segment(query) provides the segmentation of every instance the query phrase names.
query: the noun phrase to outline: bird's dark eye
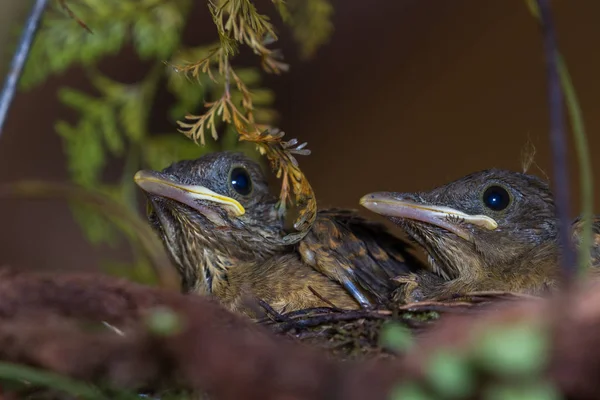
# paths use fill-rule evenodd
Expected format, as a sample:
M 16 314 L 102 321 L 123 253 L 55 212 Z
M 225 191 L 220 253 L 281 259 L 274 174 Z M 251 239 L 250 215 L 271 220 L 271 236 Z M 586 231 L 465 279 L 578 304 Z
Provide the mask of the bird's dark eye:
M 252 183 L 250 177 L 248 173 L 245 169 L 240 167 L 237 167 L 232 170 L 230 177 L 230 182 L 233 189 L 238 193 L 242 195 L 248 195 L 252 190 Z
M 507 190 L 500 186 L 489 186 L 483 194 L 483 201 L 486 206 L 490 209 L 494 211 L 501 211 L 505 209 L 510 205 L 511 199 L 509 194 Z

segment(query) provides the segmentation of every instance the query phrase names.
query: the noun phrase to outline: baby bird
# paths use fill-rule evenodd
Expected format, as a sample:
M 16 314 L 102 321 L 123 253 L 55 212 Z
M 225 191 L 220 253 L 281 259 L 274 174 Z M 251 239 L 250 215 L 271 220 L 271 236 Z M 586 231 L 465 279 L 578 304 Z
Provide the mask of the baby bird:
M 421 266 L 408 252 L 409 245 L 387 232 L 384 226 L 368 221 L 347 210 L 320 210 L 315 221 L 306 235 L 292 243 L 285 240 L 284 220 L 275 206 L 279 198 L 270 193 L 265 175 L 258 163 L 239 153 L 217 152 L 192 160 L 177 162 L 160 172 L 143 170 L 135 174 L 135 182 L 147 195 L 150 207 L 149 220 L 162 239 L 181 275 L 183 290 L 215 297 L 229 309 L 253 316 L 257 307 L 251 305 L 256 298 L 264 301 L 278 312 L 333 305 L 342 308 L 351 309 L 385 303 L 398 285 L 392 278 L 418 270 Z
M 556 287 L 562 277 L 559 265 L 558 223 L 552 194 L 547 183 L 532 175 L 496 169 L 491 169 L 474 173 L 430 191 L 421 193 L 380 192 L 368 194 L 361 198 L 360 204 L 373 212 L 383 215 L 401 227 L 426 251 L 433 273 L 422 273 L 402 277 L 398 280 L 406 284 L 401 296 L 407 302 L 440 297 L 449 297 L 475 291 L 497 290 L 541 295 Z M 576 220 L 572 227 L 575 246 L 579 243 L 580 220 Z M 597 245 L 592 251 L 593 264 L 598 264 L 599 255 Z M 599 221 L 595 219 L 596 236 L 600 227 Z

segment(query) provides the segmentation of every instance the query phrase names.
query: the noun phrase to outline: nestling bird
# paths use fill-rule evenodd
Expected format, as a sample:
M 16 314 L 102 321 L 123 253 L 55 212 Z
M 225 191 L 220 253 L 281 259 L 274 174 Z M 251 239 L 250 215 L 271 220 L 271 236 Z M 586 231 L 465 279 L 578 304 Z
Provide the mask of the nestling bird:
M 161 237 L 181 275 L 184 291 L 214 296 L 232 310 L 251 314 L 252 310 L 247 305 L 247 297 L 262 299 L 279 312 L 329 305 L 319 297 L 326 299 L 338 307 L 352 309 L 386 301 L 398 284 L 391 279 L 419 268 L 419 264 L 407 251 L 408 245 L 387 232 L 384 226 L 360 218 L 351 210 L 320 210 L 312 227 L 302 239 L 291 244 L 283 240 L 285 235 L 284 220 L 276 208 L 278 198 L 270 193 L 266 177 L 258 164 L 240 153 L 220 152 L 206 155 L 198 159 L 178 162 L 159 172 L 143 170 L 135 174 L 135 182 L 146 192 L 150 205 L 149 220 Z M 315 295 L 310 287 L 320 295 Z
M 532 175 L 496 169 L 491 169 L 471 174 L 428 192 L 413 193 L 378 192 L 366 195 L 360 199 L 360 204 L 372 211 L 385 216 L 405 230 L 425 251 L 434 273 L 415 275 L 399 279 L 406 284 L 403 294 L 405 301 L 410 301 L 458 295 L 474 291 L 493 290 L 541 294 L 556 287 L 562 277 L 558 264 L 560 248 L 558 242 L 558 224 L 552 194 L 547 183 Z M 578 243 L 578 221 L 573 225 L 574 242 Z M 593 263 L 598 263 L 597 247 L 592 253 Z M 600 227 L 596 219 L 595 230 Z
M 592 240 L 590 252 L 590 268 L 589 272 L 593 273 L 595 276 L 600 273 L 600 216 L 593 216 L 592 221 Z M 581 236 L 583 229 L 583 220 L 581 217 L 577 217 L 571 226 L 572 240 L 576 247 L 581 246 Z

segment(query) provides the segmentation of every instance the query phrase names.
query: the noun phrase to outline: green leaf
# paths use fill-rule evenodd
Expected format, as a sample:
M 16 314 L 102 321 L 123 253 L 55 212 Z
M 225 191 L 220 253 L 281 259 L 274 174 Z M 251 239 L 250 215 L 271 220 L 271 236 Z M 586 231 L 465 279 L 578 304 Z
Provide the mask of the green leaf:
M 93 115 L 94 119 L 91 123 L 95 124 L 101 133 L 107 148 L 115 156 L 122 156 L 124 152 L 124 142 L 122 136 L 119 131 L 115 118 L 114 109 L 110 104 L 102 103 L 103 104 L 96 109 L 97 114 Z
M 105 136 L 112 136 L 106 129 L 110 128 L 115 135 L 118 131 L 115 115 L 113 115 L 118 113 L 119 118 L 125 133 L 132 142 L 138 142 L 145 136 L 145 123 L 147 119 L 146 113 L 148 106 L 145 100 L 143 84 L 124 84 L 113 80 L 97 72 L 94 72 L 90 74 L 93 85 L 106 96 L 100 100 L 96 100 L 96 103 L 103 102 L 102 105 L 110 107 L 110 115 L 96 116 L 99 120 L 98 123 L 103 124 L 105 128 Z M 101 107 L 97 106 L 91 112 L 97 114 L 104 111 L 97 110 Z M 110 120 L 110 125 L 103 120 L 107 116 Z
M 133 24 L 133 42 L 138 53 L 142 59 L 147 59 L 155 56 L 162 59 L 168 58 L 175 49 L 178 44 L 183 23 L 183 16 L 180 10 L 173 3 L 165 2 L 142 14 Z
M 108 100 L 114 102 L 118 102 L 127 95 L 127 91 L 132 87 L 137 87 L 137 85 L 129 85 L 121 83 L 109 78 L 101 73 L 94 69 L 88 70 L 88 75 L 91 82 L 98 91 Z
M 251 144 L 247 142 L 239 141 L 240 137 L 237 131 L 233 125 L 227 125 L 224 132 L 221 136 L 220 139 L 221 150 L 226 151 L 240 151 L 239 148 L 246 144 Z M 255 146 L 251 146 L 252 148 Z
M 434 354 L 428 362 L 426 369 L 426 374 L 430 384 L 439 394 L 449 398 L 463 398 L 471 395 L 475 387 L 475 380 L 469 364 L 469 360 L 456 354 L 453 354 L 447 351 L 441 351 Z
M 252 89 L 251 95 L 254 105 L 272 105 L 275 99 L 275 95 L 273 91 L 269 89 Z
M 487 400 L 559 400 L 563 398 L 553 385 L 547 382 L 535 382 L 527 385 L 493 386 L 486 388 L 483 398 Z
M 93 186 L 98 179 L 101 170 L 105 163 L 105 157 L 102 144 L 102 139 L 95 126 L 88 121 L 84 121 L 76 129 L 63 121 L 58 121 L 55 125 L 55 129 L 59 135 L 63 138 L 63 146 L 67 157 L 68 169 L 73 180 L 77 183 L 88 187 Z
M 291 20 L 291 15 L 285 1 L 283 0 L 272 0 L 275 5 L 283 21 L 287 23 Z
M 272 109 L 262 108 L 257 108 L 254 112 L 255 119 L 258 123 L 262 123 L 267 124 L 272 123 L 277 119 L 278 115 L 276 111 Z
M 333 8 L 328 0 L 288 0 L 287 2 L 291 17 L 286 22 L 291 26 L 294 38 L 301 46 L 300 57 L 307 59 L 314 55 L 317 49 L 328 41 L 333 31 L 333 26 L 331 19 L 333 12 Z
M 260 84 L 262 80 L 262 77 L 259 69 L 255 68 L 236 68 L 236 73 L 240 79 L 249 87 Z
M 182 72 L 177 71 L 169 66 L 166 71 L 167 77 L 167 89 L 175 96 L 176 101 L 169 111 L 170 116 L 174 120 L 179 120 L 189 113 L 196 112 L 214 89 L 216 85 L 206 74 L 200 74 L 196 79 Z M 189 49 L 183 51 L 175 58 L 170 62 L 174 65 L 185 65 L 188 63 L 200 60 L 208 56 L 210 49 L 205 47 Z
M 156 32 L 152 25 L 152 19 L 150 15 L 146 14 L 142 14 L 134 24 L 133 27 L 133 39 L 136 50 L 142 59 L 147 59 L 154 55 L 158 50 L 157 46 L 155 46 L 155 42 L 156 38 L 154 33 Z
M 108 149 L 114 156 L 121 157 L 124 153 L 124 142 L 122 137 L 113 119 L 114 116 L 111 110 L 111 118 L 106 118 L 103 122 L 102 127 L 102 131 L 104 135 L 105 142 Z
M 392 391 L 390 395 L 390 400 L 433 400 L 434 398 L 427 394 L 421 387 L 416 384 L 411 382 L 408 382 L 397 385 Z
M 97 98 L 88 95 L 82 92 L 72 88 L 66 87 L 62 87 L 58 89 L 58 97 L 61 102 L 70 107 L 80 112 L 93 112 L 97 106 L 99 102 Z
M 165 307 L 158 307 L 152 311 L 148 317 L 147 321 L 150 331 L 161 336 L 169 336 L 180 332 L 182 328 L 182 322 L 179 316 L 173 311 Z
M 110 246 L 115 246 L 118 242 L 118 233 L 114 226 L 111 222 L 92 206 L 76 203 L 78 204 L 71 204 L 71 210 L 74 218 L 82 229 L 87 238 L 91 243 L 96 245 L 104 242 Z
M 547 363 L 549 345 L 547 336 L 539 327 L 528 324 L 523 323 L 487 332 L 479 341 L 475 347 L 475 357 L 482 365 L 490 371 L 505 375 L 512 375 L 519 376 L 539 373 Z
M 533 16 L 538 19 L 540 18 L 540 14 L 539 9 L 535 0 L 525 0 L 526 5 Z
M 389 322 L 384 323 L 381 329 L 379 341 L 381 346 L 387 348 L 399 351 L 404 351 L 410 348 L 413 344 L 413 338 L 409 329 L 398 323 L 389 321 Z
M 73 64 L 79 64 L 90 65 L 106 55 L 115 53 L 122 47 L 126 33 L 127 24 L 118 18 L 106 23 L 106 25 L 94 26 L 94 34 L 90 34 L 71 18 L 65 17 L 58 19 L 52 19 L 48 15 L 44 18 L 42 27 L 33 44 L 25 66 L 20 82 L 22 88 L 28 89 L 46 79 L 49 75 L 63 72 Z M 73 11 L 77 13 L 73 3 Z M 83 15 L 81 20 L 86 20 Z
M 136 90 L 130 90 L 123 99 L 123 102 L 119 113 L 121 122 L 129 139 L 133 142 L 139 142 L 145 137 L 145 126 L 147 118 L 146 112 L 148 107 L 141 96 L 141 89 L 136 87 Z
M 92 34 L 80 26 L 78 22 L 63 12 L 60 16 L 48 11 L 43 19 L 41 28 L 32 46 L 20 83 L 21 87 L 26 89 L 40 83 L 50 75 L 62 72 L 75 64 L 92 65 L 108 54 L 116 54 L 130 37 L 141 57 L 146 58 L 153 56 L 164 59 L 168 57 L 178 45 L 185 16 L 190 4 L 190 0 L 181 0 L 164 2 L 153 0 L 126 1 L 118 0 L 81 0 L 77 2 L 69 2 L 69 6 L 74 13 L 92 29 Z

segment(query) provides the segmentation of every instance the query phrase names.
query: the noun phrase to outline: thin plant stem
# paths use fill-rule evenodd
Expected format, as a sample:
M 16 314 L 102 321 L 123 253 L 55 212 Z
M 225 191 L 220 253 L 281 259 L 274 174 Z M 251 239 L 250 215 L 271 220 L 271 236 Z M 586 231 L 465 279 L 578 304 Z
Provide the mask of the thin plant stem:
M 564 59 L 559 53 L 557 53 L 558 65 L 560 77 L 564 92 L 567 107 L 570 117 L 572 129 L 575 141 L 580 174 L 581 206 L 582 210 L 581 214 L 583 222 L 579 252 L 579 266 L 578 270 L 581 275 L 585 272 L 591 261 L 591 256 L 590 251 L 592 244 L 592 226 L 594 199 L 593 182 L 593 173 L 587 138 L 582 114 L 574 87 Z
M 25 63 L 28 57 L 33 40 L 39 28 L 42 15 L 47 4 L 47 0 L 36 0 L 36 1 L 26 21 L 24 31 L 18 44 L 17 49 L 13 57 L 0 97 L 0 136 L 1 136 L 9 110 L 17 88 L 17 84 L 21 75 Z
M 549 0 L 537 0 L 541 26 L 542 30 L 547 74 L 548 97 L 550 120 L 550 138 L 552 150 L 555 201 L 559 226 L 559 242 L 562 249 L 561 258 L 561 263 L 566 278 L 569 279 L 573 277 L 576 265 L 575 253 L 571 245 L 570 234 L 571 221 L 569 216 L 570 206 L 570 189 L 568 173 L 567 148 L 563 104 L 563 97 L 558 69 L 557 54 L 557 46 L 554 25 Z
M 591 255 L 590 251 L 592 244 L 592 227 L 594 196 L 593 187 L 593 173 L 586 133 L 581 110 L 574 86 L 571 79 L 566 63 L 559 51 L 555 48 L 555 55 L 557 68 L 565 98 L 567 108 L 569 115 L 576 148 L 580 177 L 581 207 L 581 215 L 583 222 L 579 251 L 578 270 L 580 274 L 584 273 L 590 264 Z M 532 15 L 541 23 L 541 16 L 535 0 L 526 0 L 526 3 Z

